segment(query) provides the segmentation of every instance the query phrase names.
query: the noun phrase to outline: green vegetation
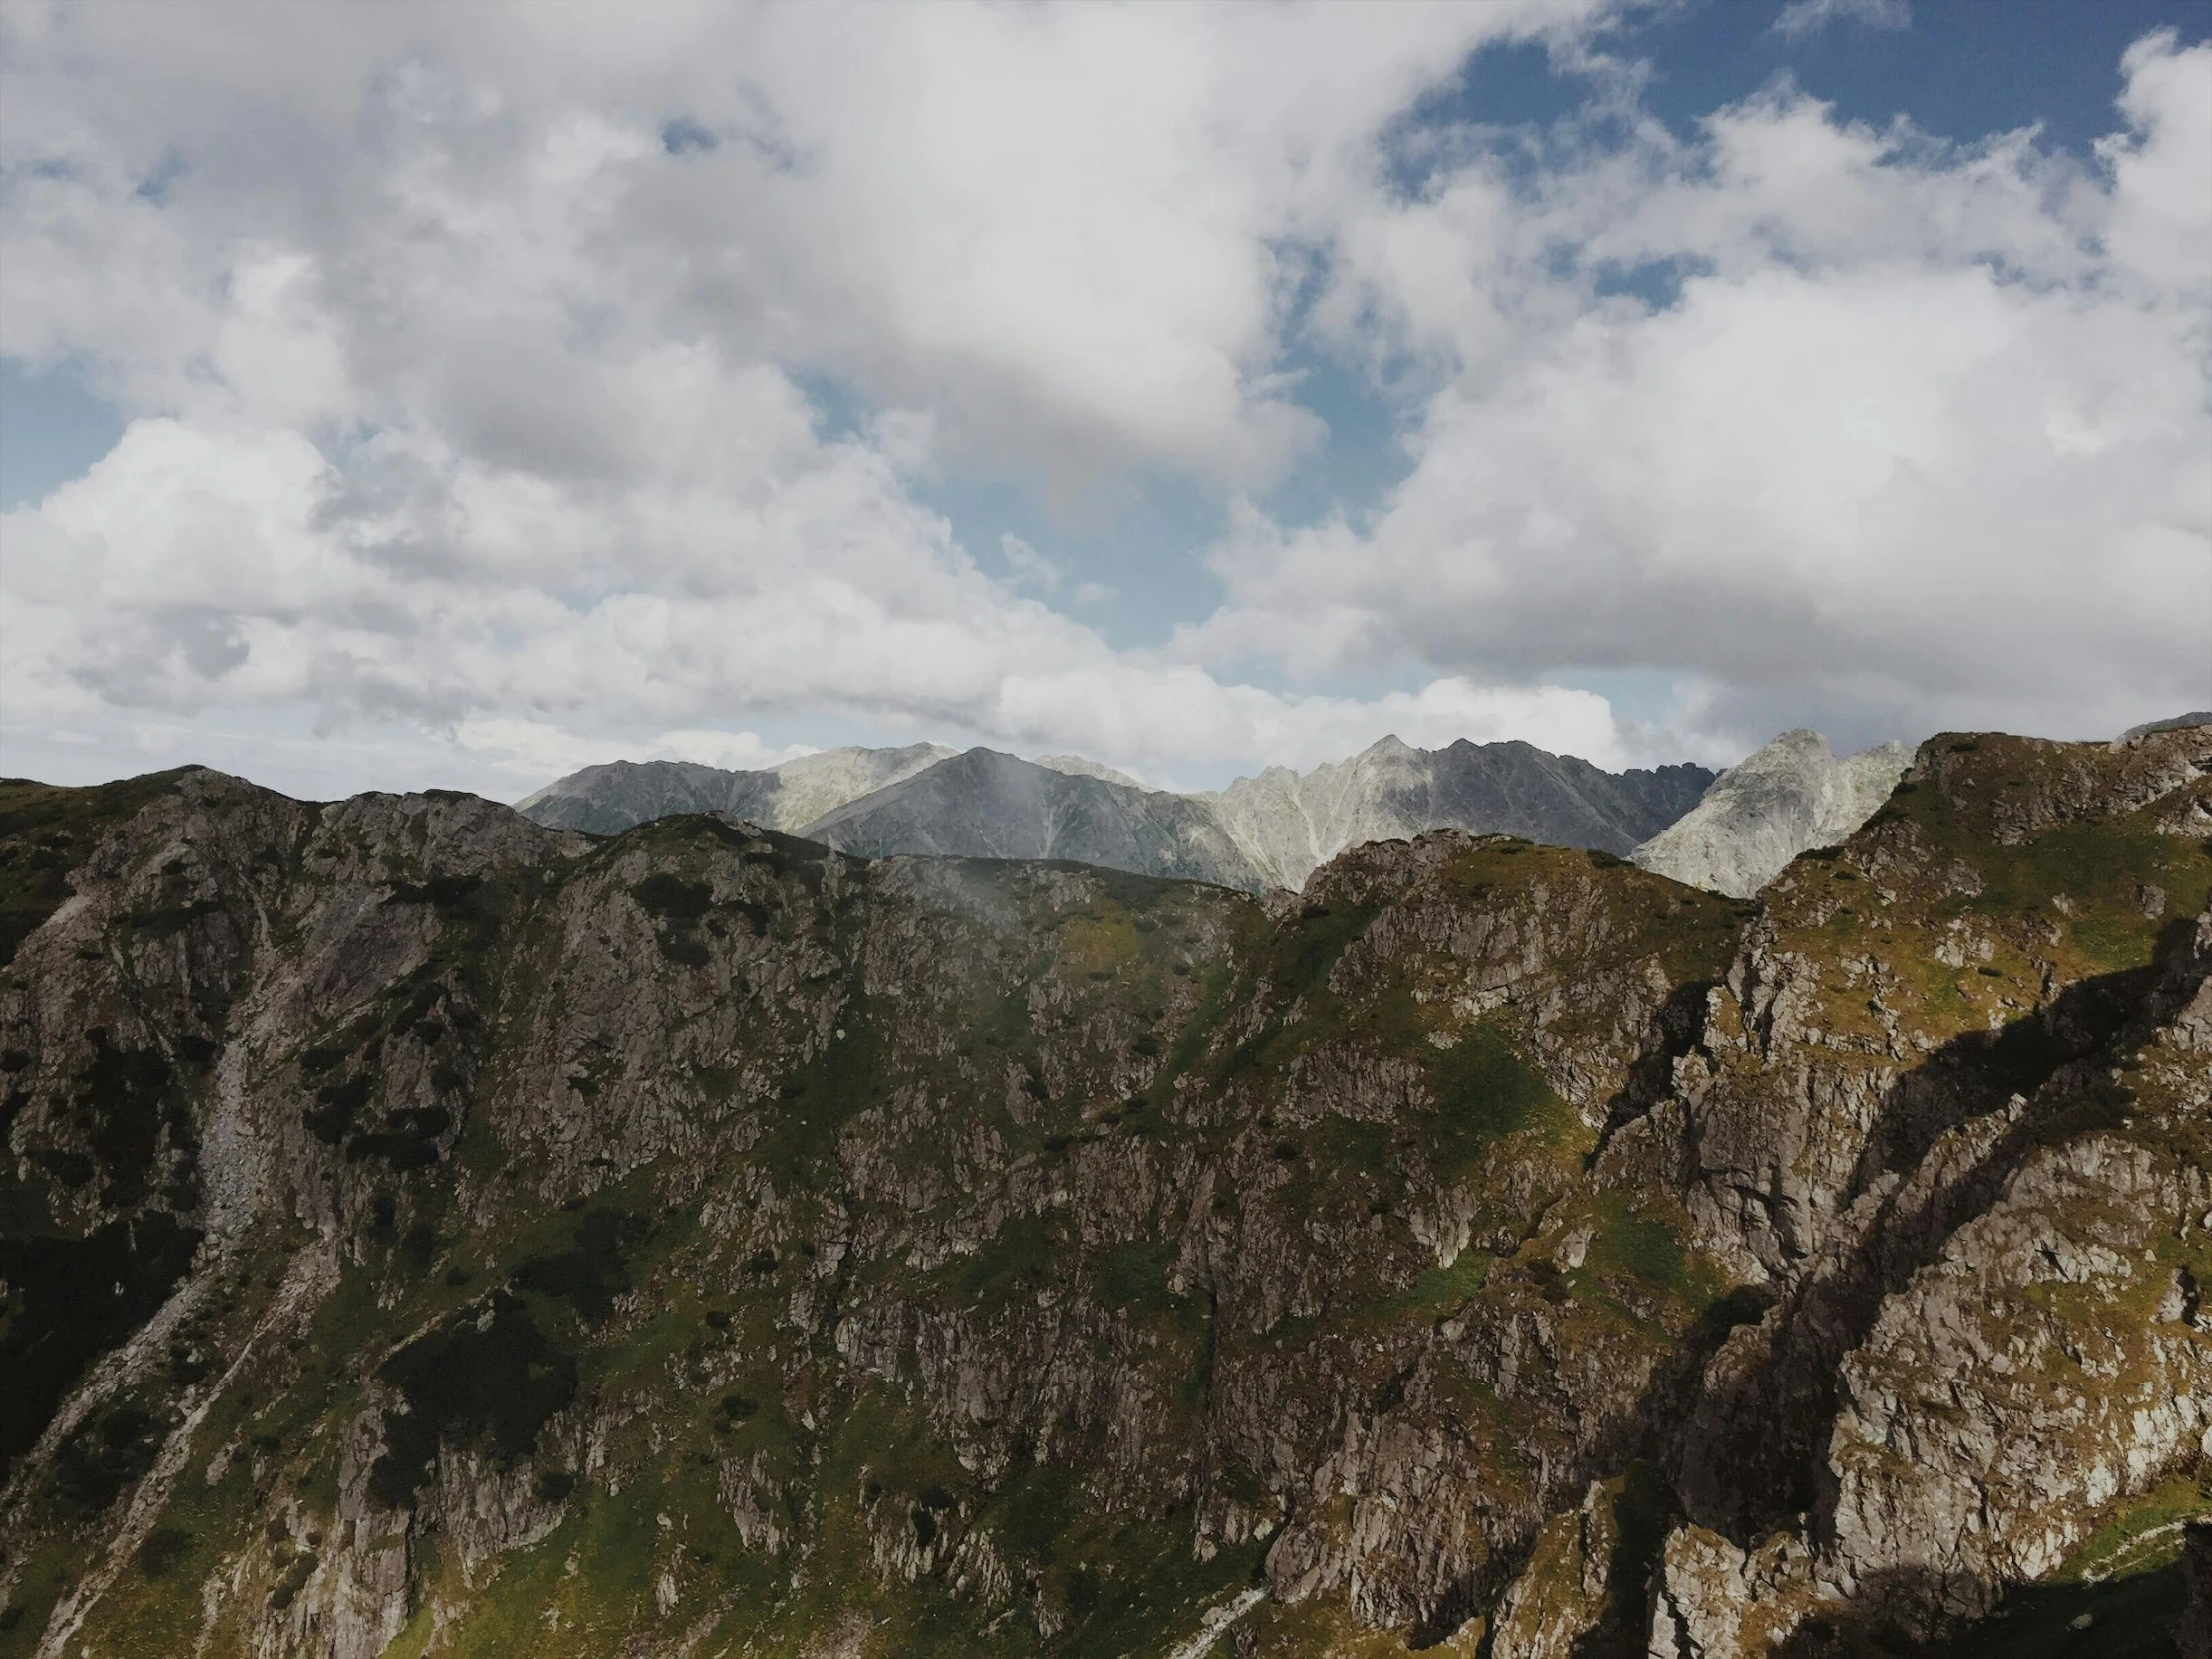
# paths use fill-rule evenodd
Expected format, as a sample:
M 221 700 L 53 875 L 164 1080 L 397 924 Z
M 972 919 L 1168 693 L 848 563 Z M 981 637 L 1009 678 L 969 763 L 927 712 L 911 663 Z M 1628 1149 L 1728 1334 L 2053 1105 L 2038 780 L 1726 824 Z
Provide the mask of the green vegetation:
M 21 943 L 71 895 L 68 873 L 80 865 L 107 832 L 162 795 L 173 793 L 188 769 L 175 769 L 87 789 L 60 788 L 18 779 L 0 781 L 0 968 L 12 961 Z

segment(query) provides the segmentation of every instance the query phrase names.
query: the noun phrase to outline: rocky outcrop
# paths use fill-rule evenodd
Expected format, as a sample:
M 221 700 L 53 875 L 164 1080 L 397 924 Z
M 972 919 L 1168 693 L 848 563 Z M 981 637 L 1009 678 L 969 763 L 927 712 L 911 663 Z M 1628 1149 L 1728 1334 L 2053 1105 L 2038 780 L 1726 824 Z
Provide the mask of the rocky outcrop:
M 1323 766 L 1303 776 L 1279 767 L 1234 783 L 1209 800 L 1227 832 L 1270 884 L 1298 890 L 1314 869 L 1347 848 L 1374 840 L 1406 838 L 1442 828 L 1512 835 L 1543 843 L 1624 853 L 1691 809 L 1713 777 L 1706 769 L 1688 764 L 1611 774 L 1574 757 L 1555 756 L 1520 741 L 1477 745 L 1462 740 L 1436 752 L 1414 749 L 1393 736 L 1343 762 Z
M 1753 896 L 1803 851 L 1840 844 L 1883 805 L 1911 760 L 1906 746 L 1894 742 L 1844 759 L 1835 758 L 1822 734 L 1801 729 L 1785 733 L 1717 778 L 1693 808 L 1629 853 L 1637 864 L 1681 882 L 1740 897 Z
M 1616 1585 L 1616 1558 L 1622 1547 L 1615 1492 L 1594 1481 L 1579 1508 L 1553 1516 L 1538 1532 L 1528 1562 L 1498 1602 L 1489 1637 L 1492 1659 L 1571 1659 L 1625 1598 Z
M 1892 801 L 1837 848 L 1808 851 L 1747 905 L 1591 853 L 1445 830 L 1342 853 L 1292 898 L 1041 862 L 865 857 L 698 814 L 595 839 L 446 794 L 302 805 L 200 771 L 89 793 L 0 785 L 0 895 L 27 924 L 0 980 L 5 1370 L 19 1409 L 0 1517 L 4 1651 L 470 1652 L 525 1638 L 546 1654 L 918 1649 L 1341 1651 L 1379 1628 L 1514 1653 L 1801 1654 L 1953 1637 L 2029 1583 L 2063 1577 L 2095 1610 L 2114 1561 L 2162 1563 L 2205 1465 L 2212 1349 L 2197 1294 L 2212 1270 L 2212 861 L 2190 830 L 2212 788 L 2206 734 L 2175 730 L 2121 749 L 1951 735 L 1923 748 Z
M 2123 916 L 2145 880 L 2071 860 L 2066 837 L 2103 813 L 2104 833 L 2196 884 L 2202 845 L 2166 832 L 2176 792 L 2203 795 L 2212 758 L 2205 736 L 2175 731 L 2127 754 L 1999 739 L 1939 739 L 1924 747 L 1898 799 L 1833 857 L 1802 859 L 1769 890 L 1768 912 L 1710 1003 L 1700 1053 L 1677 1064 L 1675 1095 L 1617 1137 L 1607 1156 L 1687 1169 L 1701 1238 L 1774 1291 L 1766 1317 L 1737 1331 L 1712 1362 L 1684 1432 L 1680 1486 L 1688 1511 L 1747 1558 L 1778 1549 L 1803 1568 L 1714 1593 L 1714 1545 L 1687 1542 L 1680 1606 L 1704 1605 L 1711 1618 L 1865 1623 L 1928 1642 L 1996 1607 L 2006 1587 L 2048 1576 L 2087 1540 L 2092 1525 L 2203 1458 L 2212 1421 L 2212 1345 L 2183 1314 L 2206 1247 L 2212 916 L 2176 921 L 2138 906 L 2146 962 L 2115 972 L 2086 912 Z M 1687 1612 L 1674 1652 L 1718 1651 Z

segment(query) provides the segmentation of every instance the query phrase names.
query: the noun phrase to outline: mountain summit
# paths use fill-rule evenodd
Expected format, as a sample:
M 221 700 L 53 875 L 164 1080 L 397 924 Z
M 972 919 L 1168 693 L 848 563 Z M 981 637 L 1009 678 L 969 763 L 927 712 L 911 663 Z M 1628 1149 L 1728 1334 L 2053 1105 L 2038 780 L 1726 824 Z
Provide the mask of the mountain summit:
M 845 747 L 820 752 L 760 770 L 725 770 L 702 764 L 672 761 L 618 762 L 586 768 L 553 782 L 516 803 L 516 810 L 543 826 L 608 835 L 661 817 L 694 812 L 722 812 L 790 833 L 849 801 L 897 782 L 958 752 L 942 745 L 918 744 L 894 748 Z
M 1344 762 L 1325 765 L 1302 777 L 1280 766 L 1235 783 L 1210 799 L 1226 830 L 1271 885 L 1299 889 L 1315 868 L 1348 847 L 1376 840 L 1405 838 L 1439 828 L 1507 834 L 1542 843 L 1624 854 L 1691 809 L 1715 776 L 1693 763 L 1610 774 L 1579 758 L 1555 755 L 1518 740 L 1481 745 L 1462 740 L 1434 752 L 1416 749 L 1392 734 Z
M 1719 777 L 1696 805 L 1630 854 L 1636 863 L 1685 883 L 1740 897 L 1753 896 L 1800 853 L 1811 847 L 1837 845 L 1882 807 L 1912 759 L 1905 746 L 1895 742 L 1840 760 L 1820 733 L 1798 729 L 1786 732 Z
M 1447 828 L 1625 854 L 1691 809 L 1713 778 L 1710 770 L 1689 764 L 1615 773 L 1517 741 L 1420 751 L 1391 735 L 1345 761 L 1301 775 L 1279 766 L 1215 792 L 1149 791 L 1127 775 L 1072 755 L 1030 761 L 980 748 L 957 754 L 940 746 L 827 752 L 763 772 L 726 773 L 680 763 L 624 763 L 586 769 L 524 799 L 517 809 L 539 824 L 605 834 L 678 812 L 719 811 L 859 852 L 1068 859 L 1136 873 L 1193 878 L 1253 890 L 1301 887 L 1316 867 L 1350 846 Z M 820 778 L 850 792 L 833 801 L 825 783 L 802 790 L 800 780 Z

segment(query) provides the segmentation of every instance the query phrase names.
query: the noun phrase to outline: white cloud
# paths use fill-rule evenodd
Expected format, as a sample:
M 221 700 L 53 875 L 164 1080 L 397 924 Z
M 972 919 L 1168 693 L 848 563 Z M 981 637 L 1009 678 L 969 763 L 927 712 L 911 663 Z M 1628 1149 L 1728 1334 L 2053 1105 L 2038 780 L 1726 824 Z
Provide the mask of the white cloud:
M 1789 0 L 1771 26 L 1774 32 L 1793 39 L 1815 33 L 1833 23 L 1846 22 L 1879 29 L 1902 30 L 1910 27 L 1911 15 L 1907 0 Z
M 0 3 L 0 350 L 41 363 L 80 353 L 135 419 L 90 474 L 0 522 L 0 744 L 25 772 L 79 750 L 273 769 L 326 794 L 333 779 L 455 781 L 512 795 L 585 757 L 662 753 L 759 765 L 798 724 L 1089 755 L 1155 777 L 1209 782 L 1231 767 L 1330 759 L 1394 728 L 1411 741 L 1511 735 L 1611 762 L 1726 753 L 1804 715 L 2089 728 L 2205 697 L 2189 632 L 2204 616 L 2209 53 L 2154 36 L 2127 55 L 2123 131 L 2088 168 L 2013 134 L 1962 151 L 1847 125 L 1785 91 L 1719 112 L 1693 144 L 1642 123 L 1624 145 L 1567 132 L 1530 181 L 1476 158 L 1410 194 L 1386 181 L 1383 132 L 1485 37 L 1575 34 L 1598 6 L 1332 8 L 895 8 L 857 37 L 822 8 L 276 7 L 251 31 L 190 4 L 131 9 Z M 1222 494 L 1258 491 L 1320 438 L 1282 371 L 1297 285 L 1320 275 L 1311 338 L 1412 386 L 1414 474 L 1372 518 L 1287 529 L 1244 507 L 1215 557 L 1230 603 L 1163 653 L 1119 651 L 1067 613 L 1110 595 L 1014 537 L 973 560 L 919 486 L 975 478 L 1072 500 L 1149 470 Z M 1644 668 L 1679 688 L 1671 733 L 1617 722 L 1603 698 L 1544 683 L 1566 670 Z M 1674 273 L 1678 304 L 1600 296 L 1600 275 Z
M 1308 676 L 1416 659 L 1443 671 L 1545 675 L 1579 667 L 1693 672 L 1718 684 L 1707 714 L 1745 737 L 1797 714 L 1907 734 L 1968 723 L 2090 735 L 2212 692 L 2212 414 L 2208 414 L 2206 238 L 2212 143 L 2195 143 L 2212 103 L 2212 47 L 2179 53 L 2165 36 L 2127 55 L 2129 133 L 2104 147 L 2105 177 L 2048 158 L 2021 134 L 1962 150 L 1837 123 L 1823 106 L 1786 92 L 1721 112 L 1688 148 L 1651 133 L 1630 150 L 1579 155 L 1526 202 L 1478 163 L 1418 200 L 1374 207 L 1351 231 L 1333 317 L 1374 317 L 1440 379 L 1415 437 L 1419 464 L 1371 525 L 1285 530 L 1246 508 L 1214 556 L 1230 602 L 1178 642 L 1188 661 L 1275 656 Z M 1663 305 L 1595 294 L 1600 273 L 1639 268 L 1674 272 L 1680 298 Z

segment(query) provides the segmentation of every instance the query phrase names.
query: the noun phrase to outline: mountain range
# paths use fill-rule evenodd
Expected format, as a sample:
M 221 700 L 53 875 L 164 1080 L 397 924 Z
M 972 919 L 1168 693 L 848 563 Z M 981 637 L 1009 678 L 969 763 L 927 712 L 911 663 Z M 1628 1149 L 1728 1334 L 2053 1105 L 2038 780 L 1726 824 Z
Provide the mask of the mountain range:
M 1071 755 L 1029 761 L 981 748 L 958 754 L 937 746 L 831 750 L 764 771 L 730 772 L 678 762 L 620 763 L 586 769 L 523 799 L 517 810 L 546 826 L 608 834 L 674 812 L 718 811 L 859 853 L 1070 860 L 1138 873 L 1204 880 L 1247 890 L 1298 889 L 1320 864 L 1349 846 L 1451 829 L 1625 854 L 1695 806 L 1715 775 L 1691 763 L 1615 774 L 1517 741 L 1421 751 L 1388 736 L 1355 757 L 1302 775 L 1276 767 L 1215 793 L 1149 790 L 1123 774 Z
M 0 784 L 0 1659 L 1373 1659 L 1414 1651 L 1508 1659 L 2204 1659 L 2212 1608 L 2212 726 L 2086 744 L 1952 732 L 1923 742 L 1873 815 L 1734 899 L 1608 854 L 1444 828 L 1363 840 L 1304 875 L 1295 896 L 1058 860 L 858 855 L 715 808 L 589 835 L 453 791 L 305 803 L 197 767 L 86 789 Z M 849 838 L 896 830 L 1260 861 L 1188 801 L 1050 769 L 970 751 L 825 809 Z M 1628 836 L 1637 789 L 1515 756 L 1448 751 L 1374 768 L 1425 812 L 1578 801 L 1576 823 Z M 1826 835 L 1860 781 L 1796 734 L 1708 802 L 1714 825 L 1787 811 Z M 1293 785 L 1319 844 L 1403 824 L 1328 811 Z

